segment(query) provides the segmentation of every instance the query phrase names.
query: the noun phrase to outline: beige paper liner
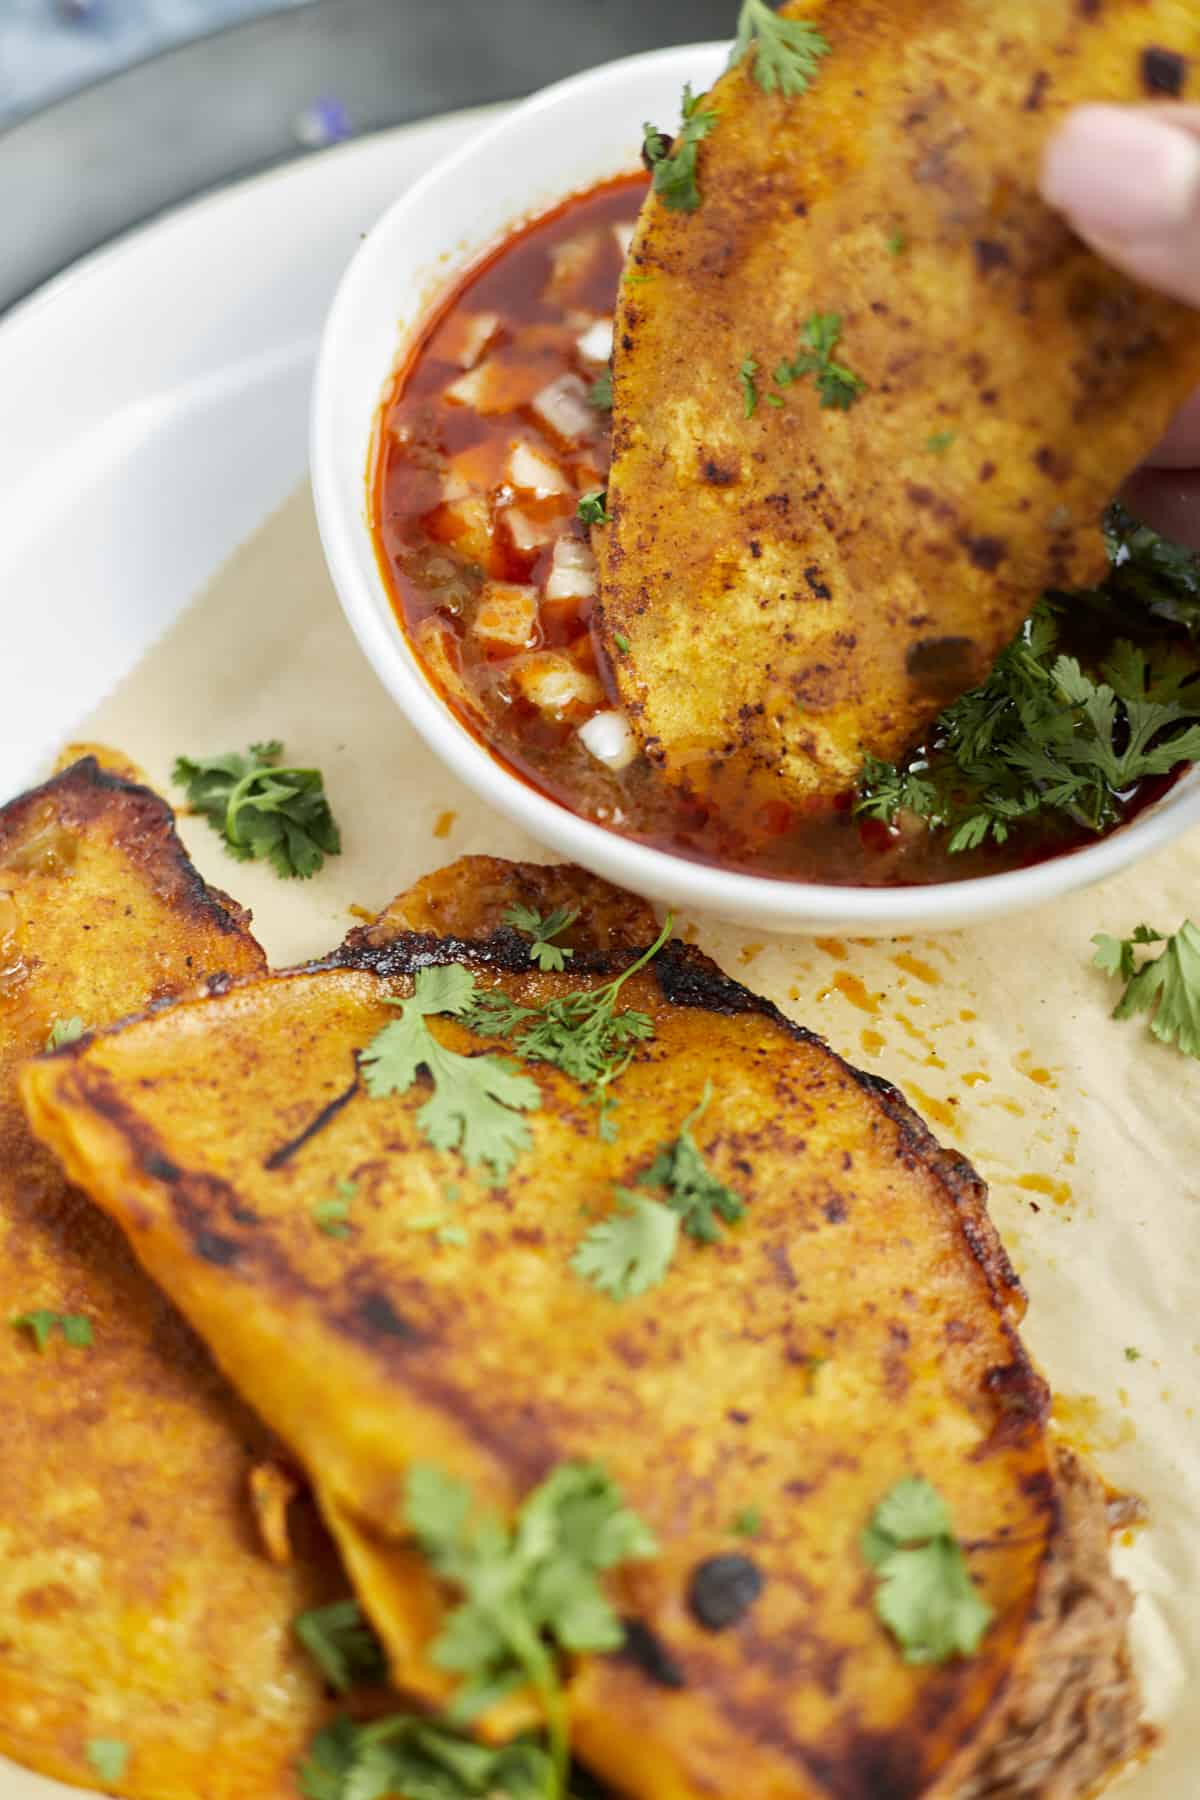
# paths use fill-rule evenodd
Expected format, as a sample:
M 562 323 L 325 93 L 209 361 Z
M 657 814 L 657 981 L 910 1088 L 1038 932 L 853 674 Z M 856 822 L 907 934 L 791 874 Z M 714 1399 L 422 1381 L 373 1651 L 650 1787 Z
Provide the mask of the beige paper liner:
M 1117 1025 L 1109 1016 L 1118 990 L 1090 967 L 1093 932 L 1126 933 L 1143 920 L 1166 932 L 1200 909 L 1200 833 L 1104 886 L 976 932 L 878 943 L 786 940 L 702 922 L 686 930 L 723 965 L 857 1063 L 896 1082 L 941 1138 L 969 1155 L 991 1186 L 993 1217 L 1031 1294 L 1026 1340 L 1053 1384 L 1060 1426 L 1114 1484 L 1147 1500 L 1151 1523 L 1117 1550 L 1121 1571 L 1136 1589 L 1135 1646 L 1152 1716 L 1168 1728 L 1162 1750 L 1119 1784 L 1131 1800 L 1196 1800 L 1200 1793 L 1200 1432 L 1195 1405 L 1200 1374 L 1200 1065 L 1151 1039 L 1142 1020 Z M 297 760 L 321 767 L 343 833 L 346 852 L 309 883 L 279 881 L 266 866 L 234 863 L 204 821 L 182 818 L 182 832 L 202 873 L 254 910 L 256 931 L 276 966 L 328 951 L 344 936 L 355 906 L 375 911 L 426 871 L 469 851 L 547 860 L 547 856 L 459 784 L 404 721 L 362 657 L 338 606 L 325 570 L 306 489 L 244 545 L 201 598 L 79 734 L 123 748 L 167 795 L 175 755 L 217 753 L 278 736 Z

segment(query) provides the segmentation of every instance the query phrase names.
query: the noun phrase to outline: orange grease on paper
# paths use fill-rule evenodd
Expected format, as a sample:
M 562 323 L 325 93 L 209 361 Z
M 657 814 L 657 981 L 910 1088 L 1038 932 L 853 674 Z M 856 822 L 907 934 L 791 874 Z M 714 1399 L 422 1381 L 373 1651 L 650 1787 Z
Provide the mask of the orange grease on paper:
M 945 1129 L 954 1129 L 957 1124 L 957 1116 L 954 1110 L 954 1102 L 940 1100 L 924 1091 L 914 1083 L 909 1082 L 908 1086 L 911 1096 L 916 1102 L 922 1113 Z
M 457 819 L 457 812 L 453 810 L 447 810 L 440 813 L 433 828 L 433 836 L 438 839 L 446 839 L 450 834 Z
M 844 942 L 836 938 L 816 938 L 815 942 L 817 947 L 834 960 L 839 961 L 848 961 L 848 951 Z
M 1028 1174 L 1017 1178 L 1016 1185 L 1023 1190 L 1050 1198 L 1057 1205 L 1068 1205 L 1073 1197 L 1071 1187 L 1066 1183 L 1038 1174 Z
M 823 989 L 817 996 L 819 1001 L 826 999 L 835 989 L 851 1004 L 870 1015 L 878 1015 L 880 1008 L 879 1003 L 883 995 L 869 993 L 862 981 L 857 977 L 845 971 L 839 971 L 835 976 L 830 987 Z
M 962 1078 L 966 1085 L 972 1088 L 982 1084 L 990 1084 L 992 1077 L 983 1071 L 973 1071 L 965 1074 Z
M 1051 1416 L 1075 1449 L 1087 1454 L 1103 1451 L 1113 1451 L 1135 1440 L 1135 1429 L 1131 1419 L 1115 1419 L 1105 1411 L 1098 1399 L 1090 1395 L 1065 1395 L 1060 1393 L 1053 1399 Z
M 927 962 L 907 952 L 902 952 L 891 959 L 895 967 L 915 976 L 930 986 L 938 986 L 942 982 L 939 973 Z
M 884 1048 L 885 1040 L 881 1033 L 871 1028 L 864 1028 L 860 1035 L 860 1041 L 863 1051 L 869 1055 L 876 1055 Z

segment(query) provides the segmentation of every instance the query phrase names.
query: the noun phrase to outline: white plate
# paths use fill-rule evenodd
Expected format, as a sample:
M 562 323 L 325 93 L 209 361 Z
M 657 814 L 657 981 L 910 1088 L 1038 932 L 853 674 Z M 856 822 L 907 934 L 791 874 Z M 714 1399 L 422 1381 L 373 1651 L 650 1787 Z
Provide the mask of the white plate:
M 0 796 L 15 793 L 163 630 L 226 557 L 301 480 L 306 469 L 308 388 L 318 335 L 337 282 L 360 237 L 405 186 L 498 111 L 489 107 L 399 129 L 286 167 L 188 206 L 79 264 L 0 323 L 0 392 L 4 398 L 4 428 L 0 435 L 0 612 L 7 627 L 0 662 Z
M 407 184 L 496 113 L 492 107 L 407 127 L 303 161 L 202 200 L 115 244 L 58 279 L 0 324 L 0 393 L 4 398 L 4 428 L 0 435 L 0 612 L 5 628 L 0 665 L 0 803 L 43 772 L 46 761 L 161 633 L 228 556 L 296 486 L 306 472 L 308 392 L 319 331 L 338 278 L 362 234 Z M 0 1759 L 0 1800 L 68 1800 L 79 1791 L 29 1774 Z

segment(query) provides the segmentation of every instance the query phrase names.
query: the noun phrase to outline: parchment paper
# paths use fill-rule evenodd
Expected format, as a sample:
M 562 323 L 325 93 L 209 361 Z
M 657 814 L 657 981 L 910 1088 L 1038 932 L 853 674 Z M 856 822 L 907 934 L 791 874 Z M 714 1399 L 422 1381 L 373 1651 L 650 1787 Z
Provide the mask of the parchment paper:
M 898 1083 L 941 1138 L 967 1153 L 990 1184 L 993 1216 L 1031 1295 L 1025 1338 L 1055 1388 L 1058 1425 L 1116 1487 L 1144 1497 L 1151 1521 L 1118 1549 L 1119 1566 L 1136 1591 L 1135 1644 L 1152 1716 L 1168 1728 L 1160 1752 L 1119 1784 L 1131 1800 L 1196 1800 L 1200 1792 L 1200 1432 L 1195 1403 L 1200 1364 L 1200 1064 L 1152 1040 L 1141 1020 L 1118 1024 L 1109 1018 L 1118 990 L 1090 967 L 1093 932 L 1126 933 L 1143 920 L 1166 932 L 1200 912 L 1200 833 L 1103 887 L 977 932 L 878 943 L 760 938 L 701 920 L 682 924 L 724 967 L 820 1034 L 851 1060 Z M 202 873 L 253 909 L 257 933 L 276 966 L 330 950 L 353 923 L 352 906 L 376 911 L 418 876 L 468 851 L 547 860 L 547 856 L 460 786 L 402 719 L 353 642 L 326 575 L 306 490 L 242 548 L 171 633 L 85 727 L 86 737 L 124 749 L 167 795 L 175 755 L 215 753 L 278 736 L 297 760 L 322 768 L 346 847 L 311 883 L 281 882 L 264 866 L 234 863 L 204 821 L 182 818 L 181 830 Z

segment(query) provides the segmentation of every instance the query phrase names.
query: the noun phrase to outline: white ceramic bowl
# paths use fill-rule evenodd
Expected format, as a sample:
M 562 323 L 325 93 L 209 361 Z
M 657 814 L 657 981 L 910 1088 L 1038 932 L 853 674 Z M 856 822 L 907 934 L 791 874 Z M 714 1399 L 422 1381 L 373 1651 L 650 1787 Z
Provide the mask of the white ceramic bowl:
M 424 676 L 397 623 L 376 559 L 368 518 L 366 474 L 375 419 L 389 372 L 426 317 L 436 296 L 516 226 L 567 196 L 637 166 L 643 120 L 672 123 L 686 80 L 701 92 L 718 76 L 728 53 L 727 45 L 697 45 L 616 61 L 559 84 L 526 101 L 418 181 L 377 223 L 347 269 L 325 326 L 316 375 L 312 419 L 312 476 L 320 530 L 333 582 L 365 654 L 401 709 L 434 750 L 467 785 L 554 852 L 649 897 L 682 909 L 774 931 L 878 936 L 956 928 L 1026 908 L 1106 878 L 1200 822 L 1200 771 L 1193 772 L 1129 827 L 1079 852 L 1015 872 L 930 887 L 869 889 L 786 882 L 716 869 L 634 843 L 573 815 L 508 772 L 452 715 Z

